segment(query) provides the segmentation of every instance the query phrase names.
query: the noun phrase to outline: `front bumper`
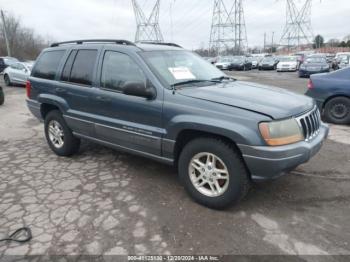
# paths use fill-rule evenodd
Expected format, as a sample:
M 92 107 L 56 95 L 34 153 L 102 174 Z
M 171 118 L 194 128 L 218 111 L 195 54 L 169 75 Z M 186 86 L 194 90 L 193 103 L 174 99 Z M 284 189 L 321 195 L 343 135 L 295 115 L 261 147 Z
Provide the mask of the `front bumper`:
M 297 68 L 295 67 L 278 67 L 277 70 L 279 72 L 293 72 L 297 71 Z
M 323 73 L 327 73 L 331 71 L 328 69 L 316 71 L 311 71 L 300 69 L 299 70 L 299 76 L 302 77 L 306 77 L 310 76 L 314 74 Z
M 318 153 L 328 135 L 329 130 L 328 125 L 322 124 L 319 135 L 309 142 L 304 141 L 289 145 L 275 147 L 263 146 L 256 146 L 238 145 L 241 151 L 246 164 L 254 181 L 262 181 L 276 178 L 294 169 L 298 166 L 309 161 L 312 157 Z
M 275 66 L 273 65 L 263 65 L 258 67 L 261 69 L 264 70 L 274 70 L 275 68 Z

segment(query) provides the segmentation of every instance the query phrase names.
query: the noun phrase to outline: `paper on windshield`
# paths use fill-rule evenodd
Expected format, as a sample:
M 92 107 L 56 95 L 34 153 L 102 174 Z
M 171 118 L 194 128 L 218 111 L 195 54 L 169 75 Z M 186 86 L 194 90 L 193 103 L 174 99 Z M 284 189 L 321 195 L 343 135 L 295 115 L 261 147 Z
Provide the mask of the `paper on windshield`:
M 173 68 L 168 68 L 168 69 L 176 80 L 189 80 L 196 79 L 196 78 L 192 73 L 189 68 L 185 67 L 171 67 Z

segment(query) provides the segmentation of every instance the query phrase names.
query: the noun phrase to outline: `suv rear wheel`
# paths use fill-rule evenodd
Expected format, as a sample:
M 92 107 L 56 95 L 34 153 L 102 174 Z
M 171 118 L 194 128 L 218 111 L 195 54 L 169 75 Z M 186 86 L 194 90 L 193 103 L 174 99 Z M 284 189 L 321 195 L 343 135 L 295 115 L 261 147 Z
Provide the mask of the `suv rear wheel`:
M 50 147 L 57 155 L 62 156 L 70 156 L 76 153 L 79 149 L 80 143 L 80 139 L 76 138 L 65 122 L 60 111 L 54 110 L 48 113 L 45 119 L 45 135 L 48 143 Z
M 248 191 L 250 182 L 248 177 L 248 173 L 240 155 L 232 146 L 219 139 L 211 138 L 198 138 L 188 143 L 184 148 L 179 158 L 179 174 L 186 190 L 193 199 L 199 203 L 208 207 L 216 209 L 223 209 L 237 202 L 243 198 Z
M 345 97 L 335 97 L 326 103 L 325 108 L 325 113 L 324 111 L 325 116 L 325 120 L 328 122 L 336 124 L 349 124 L 350 122 L 350 99 Z

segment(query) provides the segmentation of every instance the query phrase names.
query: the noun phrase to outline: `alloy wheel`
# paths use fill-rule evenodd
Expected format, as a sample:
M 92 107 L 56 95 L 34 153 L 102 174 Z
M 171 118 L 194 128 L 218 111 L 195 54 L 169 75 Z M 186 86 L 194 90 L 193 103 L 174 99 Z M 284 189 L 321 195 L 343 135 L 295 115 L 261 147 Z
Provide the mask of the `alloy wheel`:
M 220 196 L 224 194 L 228 188 L 229 182 L 229 173 L 227 168 L 225 164 L 219 157 L 211 153 L 203 152 L 196 155 L 191 159 L 188 170 L 191 182 L 196 189 L 198 191 L 202 194 L 209 197 L 216 197 Z
M 58 149 L 62 148 L 64 145 L 64 132 L 62 127 L 60 123 L 54 120 L 51 120 L 48 126 L 48 132 L 49 138 L 54 147 Z

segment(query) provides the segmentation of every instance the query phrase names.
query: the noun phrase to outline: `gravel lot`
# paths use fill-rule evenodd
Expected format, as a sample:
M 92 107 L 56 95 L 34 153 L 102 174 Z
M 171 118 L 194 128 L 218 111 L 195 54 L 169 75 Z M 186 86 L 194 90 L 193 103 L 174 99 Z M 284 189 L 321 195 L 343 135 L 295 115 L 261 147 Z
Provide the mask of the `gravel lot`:
M 0 107 L 0 237 L 24 225 L 31 227 L 33 231 L 33 240 L 25 245 L 0 244 L 0 257 L 11 254 L 49 254 L 53 255 L 74 254 L 249 254 L 265 255 L 280 254 L 318 255 L 331 254 L 350 255 L 350 128 L 346 126 L 331 126 L 331 133 L 321 152 L 310 162 L 290 174 L 275 181 L 254 185 L 247 198 L 239 205 L 220 212 L 207 209 L 192 202 L 179 183 L 175 169 L 150 160 L 122 153 L 84 142 L 80 153 L 72 158 L 59 158 L 50 151 L 44 138 L 43 126 L 31 116 L 25 105 L 25 91 L 23 87 L 4 88 L 6 96 L 5 104 Z M 283 87 L 299 93 L 305 93 L 307 79 L 297 79 L 296 73 L 260 72 L 255 70 L 248 72 L 229 72 L 238 79 Z

